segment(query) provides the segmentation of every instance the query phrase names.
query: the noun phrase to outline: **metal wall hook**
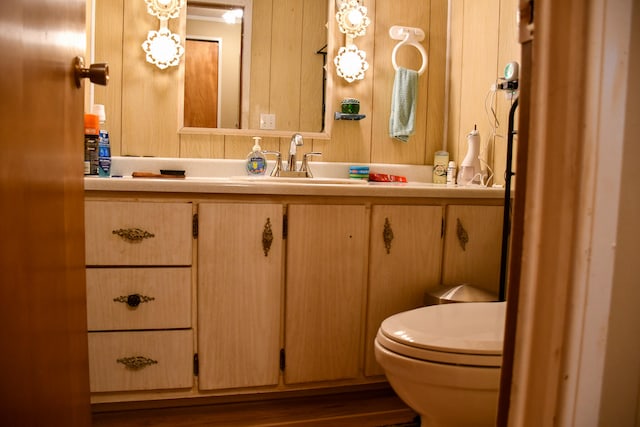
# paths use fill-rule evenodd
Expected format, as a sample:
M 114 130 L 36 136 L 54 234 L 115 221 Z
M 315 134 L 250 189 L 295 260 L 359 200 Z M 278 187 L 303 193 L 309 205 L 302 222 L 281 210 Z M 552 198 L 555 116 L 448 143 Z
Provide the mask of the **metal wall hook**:
M 75 57 L 73 62 L 75 83 L 77 88 L 81 88 L 81 80 L 84 78 L 89 78 L 90 82 L 101 85 L 106 86 L 109 79 L 109 68 L 107 63 L 90 64 L 89 68 L 85 68 L 84 58 L 80 56 Z

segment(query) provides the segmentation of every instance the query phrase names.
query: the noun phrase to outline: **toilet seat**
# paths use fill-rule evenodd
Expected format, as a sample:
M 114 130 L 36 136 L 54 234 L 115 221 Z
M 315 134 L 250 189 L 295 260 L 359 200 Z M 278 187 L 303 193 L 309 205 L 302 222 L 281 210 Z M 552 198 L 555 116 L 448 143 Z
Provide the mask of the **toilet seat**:
M 393 315 L 383 321 L 379 329 L 376 339 L 381 346 L 397 354 L 421 360 L 439 363 L 473 366 L 500 367 L 502 360 L 502 352 L 506 307 L 506 302 L 479 302 L 446 304 L 423 307 Z

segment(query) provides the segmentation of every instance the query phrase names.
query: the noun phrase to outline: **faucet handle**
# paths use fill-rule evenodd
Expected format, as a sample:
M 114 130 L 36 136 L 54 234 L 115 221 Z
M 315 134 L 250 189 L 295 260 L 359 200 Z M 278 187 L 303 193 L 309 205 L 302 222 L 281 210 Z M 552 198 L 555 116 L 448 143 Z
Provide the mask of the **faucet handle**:
M 276 157 L 276 162 L 274 167 L 270 174 L 270 176 L 275 177 L 281 176 L 280 175 L 281 170 L 282 172 L 282 157 L 280 152 L 278 151 L 263 150 L 262 153 L 265 155 L 275 155 Z
M 310 169 L 309 166 L 308 158 L 312 156 L 320 156 L 323 154 L 320 152 L 307 152 L 309 153 L 305 153 L 303 157 L 303 161 L 300 170 L 301 172 L 305 172 L 306 177 L 313 178 L 313 174 L 312 174 Z

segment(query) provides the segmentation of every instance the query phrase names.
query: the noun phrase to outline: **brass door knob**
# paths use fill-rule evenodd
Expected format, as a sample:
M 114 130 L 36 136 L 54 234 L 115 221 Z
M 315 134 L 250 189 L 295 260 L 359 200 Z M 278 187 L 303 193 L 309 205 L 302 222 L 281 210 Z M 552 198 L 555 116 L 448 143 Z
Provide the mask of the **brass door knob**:
M 108 64 L 104 63 L 91 64 L 88 69 L 84 67 L 84 57 L 78 56 L 74 58 L 74 72 L 75 84 L 79 89 L 81 86 L 81 80 L 84 78 L 88 78 L 93 83 L 105 86 L 107 85 L 109 78 L 109 69 Z

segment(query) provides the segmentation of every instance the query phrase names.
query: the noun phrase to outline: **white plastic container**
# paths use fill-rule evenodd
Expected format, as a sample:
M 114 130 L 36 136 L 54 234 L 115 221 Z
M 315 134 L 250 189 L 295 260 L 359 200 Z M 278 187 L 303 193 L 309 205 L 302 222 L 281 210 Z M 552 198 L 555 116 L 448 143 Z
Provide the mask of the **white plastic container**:
M 475 125 L 474 128 L 467 136 L 468 150 L 465 157 L 461 163 L 457 179 L 457 185 L 481 184 L 482 172 L 479 158 L 480 144 L 480 135 Z
M 455 185 L 456 183 L 456 165 L 455 161 L 449 161 L 447 169 L 446 182 L 447 185 Z
M 434 156 L 433 177 L 433 183 L 440 184 L 445 184 L 447 175 L 447 167 L 449 160 L 449 153 L 445 151 L 437 151 Z

